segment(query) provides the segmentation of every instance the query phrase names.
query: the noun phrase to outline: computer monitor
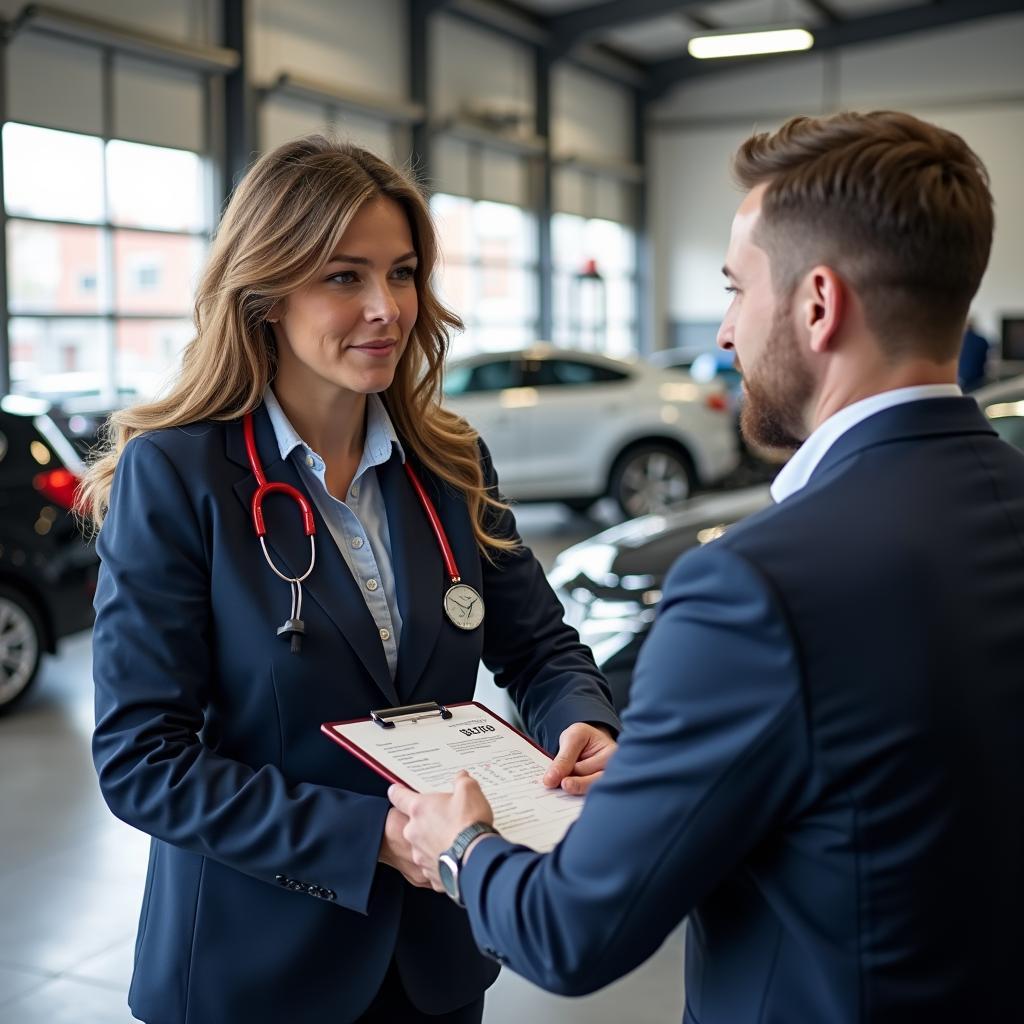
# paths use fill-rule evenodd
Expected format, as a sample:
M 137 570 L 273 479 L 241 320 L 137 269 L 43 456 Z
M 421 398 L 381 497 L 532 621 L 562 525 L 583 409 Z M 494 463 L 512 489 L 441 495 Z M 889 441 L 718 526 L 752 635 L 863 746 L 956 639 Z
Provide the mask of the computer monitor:
M 1024 316 L 1003 316 L 1001 323 L 1001 356 L 1004 361 L 1024 361 Z

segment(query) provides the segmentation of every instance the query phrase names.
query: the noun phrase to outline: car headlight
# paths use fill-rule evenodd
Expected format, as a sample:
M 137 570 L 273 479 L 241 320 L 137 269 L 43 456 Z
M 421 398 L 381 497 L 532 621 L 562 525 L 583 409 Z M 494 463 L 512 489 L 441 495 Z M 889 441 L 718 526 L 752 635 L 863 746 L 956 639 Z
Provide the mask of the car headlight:
M 603 665 L 633 641 L 636 637 L 649 629 L 655 615 L 655 609 L 633 599 L 611 599 L 596 597 L 591 593 L 579 588 L 584 593 L 569 596 L 574 605 L 574 617 L 579 620 L 573 624 L 579 632 L 582 642 L 591 648 L 598 666 Z

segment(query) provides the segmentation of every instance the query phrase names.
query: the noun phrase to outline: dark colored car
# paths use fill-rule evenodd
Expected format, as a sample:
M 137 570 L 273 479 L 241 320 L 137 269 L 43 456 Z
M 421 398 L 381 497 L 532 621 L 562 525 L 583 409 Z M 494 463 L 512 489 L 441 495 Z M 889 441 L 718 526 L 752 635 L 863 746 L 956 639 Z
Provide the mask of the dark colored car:
M 567 622 L 579 630 L 582 640 L 592 648 L 598 665 L 608 680 L 617 710 L 626 706 L 634 664 L 656 614 L 663 579 L 672 564 L 682 552 L 720 536 L 730 525 L 772 503 L 768 486 L 759 486 L 692 499 L 682 511 L 636 518 L 611 528 L 560 553 L 548 577 L 565 608 Z
M 0 399 L 0 714 L 24 696 L 36 676 L 43 653 L 53 653 L 60 638 L 89 627 L 93 620 L 92 599 L 95 588 L 98 561 L 93 545 L 85 540 L 72 508 L 83 466 L 82 455 L 95 438 L 102 417 L 63 413 L 42 401 L 9 394 Z

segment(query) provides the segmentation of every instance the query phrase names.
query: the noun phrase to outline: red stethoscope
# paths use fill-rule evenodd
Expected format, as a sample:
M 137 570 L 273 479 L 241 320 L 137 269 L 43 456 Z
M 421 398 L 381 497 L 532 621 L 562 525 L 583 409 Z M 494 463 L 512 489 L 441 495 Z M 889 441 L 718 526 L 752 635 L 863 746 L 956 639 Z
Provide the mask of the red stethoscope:
M 277 635 L 290 640 L 292 653 L 299 653 L 305 628 L 302 618 L 302 583 L 313 571 L 316 558 L 315 540 L 316 528 L 312 507 L 306 496 L 290 484 L 267 480 L 256 446 L 252 415 L 248 412 L 243 418 L 243 430 L 248 463 L 259 486 L 251 499 L 252 522 L 267 564 L 278 577 L 290 585 L 292 600 L 290 617 L 277 630 Z M 263 511 L 263 501 L 267 495 L 275 492 L 284 494 L 297 504 L 301 512 L 304 533 L 310 539 L 310 558 L 308 568 L 300 577 L 287 576 L 276 567 L 268 551 L 265 540 L 267 532 Z M 475 629 L 483 622 L 484 604 L 481 596 L 470 586 L 462 582 L 454 556 L 443 527 L 432 503 L 410 463 L 406 460 L 404 468 L 435 534 L 450 582 L 443 596 L 443 607 L 448 618 L 457 627 L 466 631 Z

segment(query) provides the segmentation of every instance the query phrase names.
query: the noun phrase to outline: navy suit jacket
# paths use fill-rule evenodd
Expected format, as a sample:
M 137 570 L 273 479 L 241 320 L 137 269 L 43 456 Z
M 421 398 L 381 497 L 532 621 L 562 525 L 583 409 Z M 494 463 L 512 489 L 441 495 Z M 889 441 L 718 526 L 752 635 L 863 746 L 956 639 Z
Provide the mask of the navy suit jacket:
M 350 1022 L 371 1002 L 394 956 L 410 999 L 428 1013 L 448 1011 L 475 999 L 496 976 L 496 965 L 476 952 L 464 913 L 443 896 L 411 886 L 377 861 L 387 809 L 386 782 L 319 733 L 321 722 L 365 715 L 375 707 L 431 700 L 454 702 L 471 698 L 481 657 L 509 689 L 531 733 L 551 752 L 562 730 L 576 720 L 619 725 L 589 652 L 562 620 L 562 609 L 529 551 L 499 557 L 495 566 L 479 555 L 463 498 L 420 468 L 466 582 L 483 594 L 486 623 L 473 633 L 457 629 L 442 615 L 445 569 L 435 536 L 396 456 L 377 471 L 386 506 L 403 628 L 394 682 L 366 602 L 318 513 L 317 566 L 304 585 L 307 634 L 297 657 L 275 633 L 290 607 L 288 587 L 267 568 L 251 523 L 248 506 L 256 485 L 246 459 L 240 422 L 200 424 L 142 435 L 125 446 L 98 545 L 102 562 L 96 598 L 94 657 L 97 720 L 93 750 L 103 795 L 116 815 L 153 837 L 129 1002 L 137 1017 L 154 1024 Z M 272 495 L 265 504 L 269 547 L 278 565 L 299 576 L 308 565 L 309 547 L 294 502 Z M 262 407 L 255 415 L 256 440 L 268 478 L 303 488 L 295 467 L 280 458 L 269 419 Z M 505 513 L 496 531 L 514 536 L 514 518 Z M 496 488 L 494 472 L 482 446 L 485 477 Z
M 596 990 L 644 961 L 687 914 L 685 1021 L 695 1024 L 930 1024 L 1021 1020 L 1024 901 L 1024 456 L 997 438 L 972 398 L 923 400 L 877 413 L 838 439 L 802 491 L 679 559 L 667 578 L 657 620 L 640 657 L 618 751 L 564 842 L 546 858 L 493 837 L 480 842 L 464 867 L 462 885 L 476 938 L 491 954 L 547 989 L 571 995 Z

